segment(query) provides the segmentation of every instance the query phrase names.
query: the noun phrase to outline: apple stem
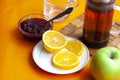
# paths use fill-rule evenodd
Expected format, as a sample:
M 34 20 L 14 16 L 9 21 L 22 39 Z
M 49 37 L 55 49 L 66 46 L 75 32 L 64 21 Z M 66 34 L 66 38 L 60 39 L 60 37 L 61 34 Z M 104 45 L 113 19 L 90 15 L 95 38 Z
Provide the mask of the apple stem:
M 110 57 L 112 59 L 114 59 L 113 53 Z

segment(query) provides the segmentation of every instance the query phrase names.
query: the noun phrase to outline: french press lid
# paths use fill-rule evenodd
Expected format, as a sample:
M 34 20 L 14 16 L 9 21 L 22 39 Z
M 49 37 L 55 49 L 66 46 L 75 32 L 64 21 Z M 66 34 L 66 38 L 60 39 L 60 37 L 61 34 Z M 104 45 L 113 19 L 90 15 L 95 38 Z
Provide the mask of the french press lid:
M 105 4 L 114 2 L 116 0 L 91 0 L 92 2 Z

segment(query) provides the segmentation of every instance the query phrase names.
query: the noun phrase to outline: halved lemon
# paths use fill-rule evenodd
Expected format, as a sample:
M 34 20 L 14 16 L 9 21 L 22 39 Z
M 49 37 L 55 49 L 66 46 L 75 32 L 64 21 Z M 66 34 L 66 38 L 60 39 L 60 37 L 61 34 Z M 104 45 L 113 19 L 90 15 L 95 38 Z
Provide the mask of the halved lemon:
M 65 48 L 74 53 L 78 56 L 82 56 L 80 55 L 84 52 L 84 48 L 83 45 L 80 41 L 76 40 L 70 40 L 67 42 L 67 46 L 66 44 Z
M 77 55 L 74 54 L 74 53 L 67 50 L 62 50 L 58 52 L 58 54 L 57 52 L 55 56 L 53 56 L 52 61 L 54 66 L 60 69 L 69 70 L 74 68 L 78 66 L 80 62 L 80 61 Z
M 61 33 L 57 31 L 53 30 L 49 30 L 47 31 L 43 34 L 42 40 L 43 44 L 43 45 L 46 50 L 50 52 L 56 52 L 64 48 L 67 43 L 67 40 L 65 36 Z

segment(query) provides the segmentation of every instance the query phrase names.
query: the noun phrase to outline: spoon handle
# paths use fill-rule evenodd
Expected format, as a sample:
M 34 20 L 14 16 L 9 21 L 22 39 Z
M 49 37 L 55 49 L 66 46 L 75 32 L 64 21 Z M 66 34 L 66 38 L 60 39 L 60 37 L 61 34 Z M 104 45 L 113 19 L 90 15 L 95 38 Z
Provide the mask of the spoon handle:
M 49 22 L 56 19 L 61 17 L 72 12 L 73 8 L 74 7 L 69 7 L 69 8 L 59 14 L 53 18 L 47 21 Z

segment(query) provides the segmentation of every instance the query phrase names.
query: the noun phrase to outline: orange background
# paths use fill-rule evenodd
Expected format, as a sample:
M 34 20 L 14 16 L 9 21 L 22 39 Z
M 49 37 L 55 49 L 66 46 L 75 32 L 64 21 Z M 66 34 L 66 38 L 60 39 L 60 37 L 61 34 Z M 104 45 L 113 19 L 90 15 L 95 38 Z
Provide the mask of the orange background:
M 1 0 L 0 3 L 0 80 L 93 80 L 93 78 L 90 73 L 89 69 L 90 59 L 89 62 L 85 68 L 75 73 L 66 75 L 61 75 L 51 74 L 44 71 L 37 67 L 32 58 L 32 50 L 36 43 L 37 42 L 27 40 L 23 38 L 22 34 L 19 32 L 18 27 L 18 22 L 21 17 L 27 14 L 32 13 L 38 13 L 43 14 L 43 0 Z M 72 20 L 79 16 L 84 12 L 85 2 L 85 0 L 79 0 L 80 2 L 80 3 L 79 7 L 74 10 L 71 14 L 69 18 L 64 21 L 58 23 L 54 23 L 53 29 L 54 28 L 55 30 L 59 30 L 67 24 Z M 119 12 L 116 11 L 114 18 L 114 19 L 119 20 L 120 20 L 119 16 L 120 16 Z M 117 1 L 118 3 L 118 0 Z

